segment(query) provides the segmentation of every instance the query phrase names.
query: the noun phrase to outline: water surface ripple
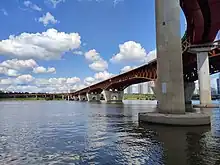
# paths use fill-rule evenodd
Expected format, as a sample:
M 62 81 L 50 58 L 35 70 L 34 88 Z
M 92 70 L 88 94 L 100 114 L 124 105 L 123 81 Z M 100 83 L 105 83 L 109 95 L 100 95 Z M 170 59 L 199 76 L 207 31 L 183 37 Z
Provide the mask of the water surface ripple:
M 172 127 L 153 125 L 139 124 L 137 116 L 139 112 L 152 111 L 155 106 L 155 102 L 149 101 L 127 101 L 122 105 L 104 104 L 61 101 L 9 101 L 7 102 L 0 102 L 0 164 L 19 165 L 46 164 L 50 165 L 87 164 L 107 164 L 111 165 L 116 164 L 133 164 L 162 165 L 168 164 L 171 165 L 212 165 L 220 164 L 220 109 L 212 109 L 212 127 Z

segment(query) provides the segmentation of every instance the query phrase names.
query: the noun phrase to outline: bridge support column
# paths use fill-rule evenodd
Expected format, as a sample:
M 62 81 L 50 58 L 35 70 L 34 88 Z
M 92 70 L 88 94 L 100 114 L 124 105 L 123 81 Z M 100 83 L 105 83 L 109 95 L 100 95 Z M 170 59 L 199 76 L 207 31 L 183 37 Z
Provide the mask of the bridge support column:
M 87 99 L 86 95 L 80 95 L 78 96 L 79 100 L 80 101 L 87 101 Z
M 72 99 L 75 101 L 79 101 L 79 97 L 77 96 L 72 96 Z
M 195 88 L 195 83 L 193 82 L 184 82 L 184 89 L 185 103 L 186 111 L 192 111 L 192 100 L 191 102 L 192 98 Z
M 124 94 L 124 91 L 115 91 L 103 90 L 103 94 L 106 102 L 109 103 L 122 103 L 123 98 Z
M 99 94 L 87 93 L 86 96 L 87 96 L 87 100 L 90 102 L 100 102 L 101 94 Z
M 184 87 L 183 76 L 182 51 L 181 48 L 180 23 L 180 9 L 179 0 L 155 0 L 156 22 L 156 33 L 157 55 L 157 73 L 158 79 L 157 77 L 156 87 L 158 90 L 157 94 L 159 113 L 184 114 L 185 112 Z
M 157 55 L 157 72 L 156 93 L 158 101 L 158 112 L 139 113 L 139 122 L 147 122 L 160 124 L 181 125 L 195 126 L 196 125 L 210 125 L 210 115 L 203 113 L 185 113 L 185 104 L 184 87 L 183 72 L 182 55 L 180 35 L 180 7 L 179 0 L 155 0 L 156 22 L 156 33 Z M 187 86 L 185 93 L 189 92 L 191 87 L 187 85 L 184 85 Z M 186 96 L 190 96 L 190 94 L 186 94 Z
M 199 84 L 200 100 L 200 104 L 204 106 L 212 104 L 211 103 L 211 92 L 210 79 L 209 62 L 208 52 L 201 52 L 197 53 L 197 62 L 198 78 Z

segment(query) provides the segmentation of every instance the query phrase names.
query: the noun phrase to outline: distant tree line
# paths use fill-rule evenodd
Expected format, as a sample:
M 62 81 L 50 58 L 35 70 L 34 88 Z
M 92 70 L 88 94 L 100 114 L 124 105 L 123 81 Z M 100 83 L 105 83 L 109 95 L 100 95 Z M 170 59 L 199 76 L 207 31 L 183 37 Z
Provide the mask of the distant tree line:
M 153 94 L 124 94 L 124 100 L 155 100 L 156 98 L 157 97 Z

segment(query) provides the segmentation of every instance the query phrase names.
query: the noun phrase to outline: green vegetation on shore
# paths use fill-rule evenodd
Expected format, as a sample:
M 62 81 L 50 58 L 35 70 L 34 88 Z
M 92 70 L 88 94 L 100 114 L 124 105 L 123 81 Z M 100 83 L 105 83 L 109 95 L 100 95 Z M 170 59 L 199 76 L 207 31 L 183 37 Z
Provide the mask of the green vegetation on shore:
M 154 94 L 124 94 L 124 100 L 155 100 L 156 98 Z

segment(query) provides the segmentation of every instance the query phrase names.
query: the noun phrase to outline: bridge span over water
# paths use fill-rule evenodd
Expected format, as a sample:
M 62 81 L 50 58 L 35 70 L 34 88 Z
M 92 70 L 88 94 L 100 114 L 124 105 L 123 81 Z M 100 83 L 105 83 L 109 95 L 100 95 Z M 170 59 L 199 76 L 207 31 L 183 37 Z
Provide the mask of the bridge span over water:
M 187 23 L 187 28 L 184 35 L 181 40 L 181 45 L 180 52 L 182 52 L 181 63 L 182 67 L 178 68 L 178 55 L 178 51 L 176 51 L 176 47 L 178 47 L 178 38 L 179 30 L 178 21 L 179 21 L 177 9 L 175 5 L 177 0 L 170 0 L 166 1 L 162 0 L 155 0 L 156 7 L 157 47 L 157 56 L 159 55 L 160 63 L 157 59 L 125 73 L 115 76 L 103 81 L 79 90 L 71 94 L 76 100 L 100 100 L 100 94 L 103 93 L 106 101 L 109 102 L 122 102 L 123 94 L 124 89 L 133 84 L 135 84 L 150 81 L 156 81 L 161 78 L 165 74 L 172 79 L 169 80 L 172 81 L 178 78 L 180 83 L 176 85 L 181 86 L 181 78 L 184 82 L 184 93 L 185 103 L 190 103 L 195 86 L 194 81 L 199 79 L 201 85 L 206 84 L 210 86 L 210 83 L 204 83 L 205 80 L 210 82 L 208 75 L 216 73 L 220 71 L 220 54 L 219 41 L 214 42 L 217 34 L 220 28 L 220 0 L 180 0 L 179 3 L 185 15 Z M 202 103 L 209 103 L 211 99 L 211 93 L 210 91 L 204 95 L 200 94 Z M 178 69 L 183 70 L 175 78 L 171 78 Z M 167 47 L 168 52 L 160 50 L 161 46 Z M 156 95 L 157 97 L 162 96 L 155 89 Z M 166 59 L 173 60 L 173 62 L 166 62 Z M 168 57 L 166 58 L 161 61 L 162 57 Z M 200 91 L 206 87 L 202 86 Z M 207 74 L 203 74 L 204 69 Z M 174 36 L 174 32 L 176 32 L 176 36 Z M 208 65 L 205 69 L 206 63 Z M 166 70 L 163 74 L 163 70 Z M 164 19 L 166 16 L 167 20 Z M 180 41 L 180 34 L 179 39 Z

